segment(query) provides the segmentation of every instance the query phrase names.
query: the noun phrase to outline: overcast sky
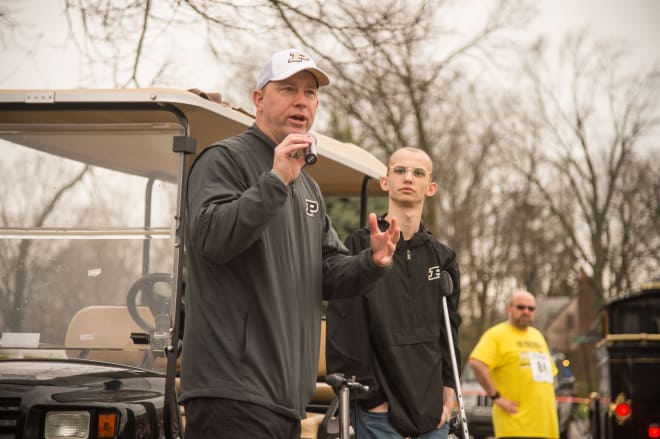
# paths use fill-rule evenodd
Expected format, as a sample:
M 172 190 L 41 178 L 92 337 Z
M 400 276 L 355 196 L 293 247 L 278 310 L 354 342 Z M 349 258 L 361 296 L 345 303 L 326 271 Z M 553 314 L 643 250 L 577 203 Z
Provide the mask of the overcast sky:
M 652 60 L 660 61 L 660 0 L 539 0 L 540 15 L 522 36 L 530 38 L 541 33 L 557 42 L 565 33 L 586 27 L 596 36 L 630 40 L 640 62 L 648 65 Z M 38 51 L 31 52 L 32 48 L 12 46 L 2 48 L 0 68 L 0 88 L 69 88 L 79 86 L 78 69 L 79 60 L 76 50 L 68 44 L 66 23 L 61 12 L 62 2 L 50 0 L 2 0 L 13 10 L 21 10 L 24 18 L 32 24 L 31 29 L 41 36 Z M 476 0 L 461 18 L 470 21 L 470 14 L 483 13 L 484 0 Z M 194 85 L 200 87 L 209 87 L 202 82 Z M 108 83 L 97 86 L 107 87 Z
M 628 40 L 637 47 L 639 56 L 646 60 L 653 59 L 660 62 L 660 1 L 656 0 L 543 0 L 539 2 L 541 6 L 541 13 L 534 24 L 539 31 L 549 35 L 560 35 L 571 29 L 575 30 L 586 26 L 595 34 L 601 36 Z

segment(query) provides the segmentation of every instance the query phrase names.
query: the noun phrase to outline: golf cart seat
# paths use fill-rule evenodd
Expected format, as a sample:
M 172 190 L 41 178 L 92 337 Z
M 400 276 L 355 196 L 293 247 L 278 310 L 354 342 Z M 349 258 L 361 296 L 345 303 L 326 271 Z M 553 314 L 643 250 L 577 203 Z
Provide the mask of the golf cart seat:
M 142 366 L 149 344 L 135 344 L 130 333 L 144 333 L 143 329 L 139 327 L 131 317 L 126 306 L 89 306 L 78 310 L 71 320 L 65 336 L 65 345 L 69 358 L 78 358 L 137 366 Z M 154 319 L 148 307 L 144 306 L 137 306 L 138 311 L 141 317 L 150 324 L 154 324 Z

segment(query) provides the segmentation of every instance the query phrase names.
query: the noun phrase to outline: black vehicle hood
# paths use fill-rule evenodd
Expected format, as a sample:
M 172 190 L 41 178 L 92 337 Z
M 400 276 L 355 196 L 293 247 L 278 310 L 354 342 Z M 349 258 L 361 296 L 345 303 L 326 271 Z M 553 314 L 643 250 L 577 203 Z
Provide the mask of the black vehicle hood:
M 64 403 L 100 401 L 106 402 L 135 401 L 155 398 L 163 395 L 165 379 L 163 375 L 148 371 L 116 365 L 63 361 L 42 360 L 28 361 L 12 361 L 0 361 L 0 392 L 20 393 L 24 390 L 33 389 L 37 387 L 50 389 L 49 394 L 53 400 Z

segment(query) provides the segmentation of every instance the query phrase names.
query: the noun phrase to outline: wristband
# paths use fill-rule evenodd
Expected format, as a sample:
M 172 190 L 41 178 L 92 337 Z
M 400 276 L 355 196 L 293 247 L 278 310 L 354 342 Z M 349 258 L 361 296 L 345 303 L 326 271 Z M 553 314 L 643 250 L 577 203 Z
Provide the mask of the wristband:
M 501 397 L 500 393 L 498 392 L 500 391 L 495 391 L 495 393 L 489 397 L 492 399 L 490 400 L 494 401 Z

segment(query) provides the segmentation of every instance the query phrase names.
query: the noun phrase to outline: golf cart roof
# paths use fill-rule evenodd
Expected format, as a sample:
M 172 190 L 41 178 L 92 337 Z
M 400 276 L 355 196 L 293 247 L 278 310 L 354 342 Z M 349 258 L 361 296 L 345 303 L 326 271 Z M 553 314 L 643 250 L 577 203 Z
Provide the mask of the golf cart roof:
M 214 142 L 238 133 L 254 123 L 254 117 L 244 110 L 206 99 L 190 91 L 174 89 L 149 88 L 145 89 L 10 90 L 0 90 L 0 131 L 18 130 L 21 124 L 43 125 L 48 141 L 42 147 L 38 142 L 31 146 L 85 162 L 146 176 L 154 176 L 172 181 L 178 177 L 173 173 L 172 154 L 164 154 L 145 137 L 138 150 L 125 136 L 130 136 L 131 127 L 147 124 L 167 130 L 180 131 L 188 123 L 190 136 L 196 139 L 196 154 Z M 305 168 L 316 180 L 326 196 L 358 195 L 365 175 L 376 180 L 386 172 L 386 166 L 372 154 L 354 144 L 341 142 L 321 134 L 317 134 L 319 158 L 318 164 Z M 87 149 L 72 147 L 66 142 L 58 143 L 53 129 L 68 132 L 79 129 L 81 125 L 100 126 L 110 129 L 117 128 L 117 134 L 110 144 Z M 383 194 L 373 181 L 368 188 L 370 193 Z

